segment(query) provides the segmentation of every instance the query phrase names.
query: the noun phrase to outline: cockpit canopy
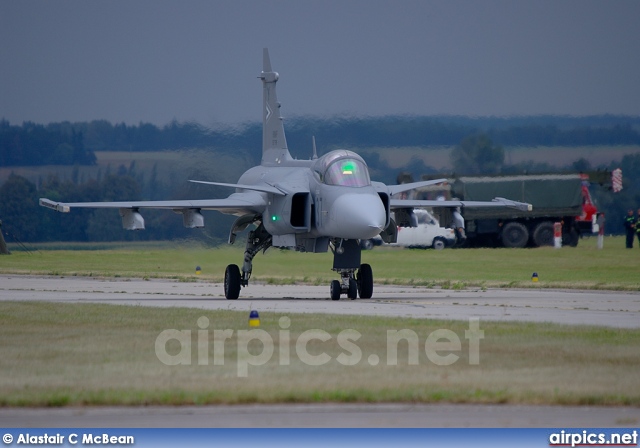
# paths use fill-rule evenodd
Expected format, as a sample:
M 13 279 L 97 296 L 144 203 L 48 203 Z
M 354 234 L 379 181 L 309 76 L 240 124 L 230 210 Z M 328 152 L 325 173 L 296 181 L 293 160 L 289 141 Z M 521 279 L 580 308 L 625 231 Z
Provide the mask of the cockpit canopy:
M 324 155 L 315 162 L 313 169 L 323 183 L 329 185 L 353 187 L 363 187 L 371 184 L 367 166 L 363 159 L 356 153 L 346 150 L 336 150 Z

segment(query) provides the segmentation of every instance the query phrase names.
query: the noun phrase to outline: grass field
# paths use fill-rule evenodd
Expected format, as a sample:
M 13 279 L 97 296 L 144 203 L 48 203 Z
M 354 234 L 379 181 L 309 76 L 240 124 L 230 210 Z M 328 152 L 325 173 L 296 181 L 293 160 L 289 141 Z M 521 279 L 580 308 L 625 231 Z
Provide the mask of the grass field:
M 289 315 L 290 328 L 280 321 L 282 314 L 262 313 L 260 329 L 273 341 L 274 353 L 262 363 L 265 345 L 256 339 L 247 343 L 241 336 L 248 328 L 246 313 L 179 308 L 165 309 L 129 306 L 24 302 L 0 302 L 0 406 L 62 406 L 66 405 L 315 402 L 410 402 L 509 403 L 640 406 L 640 330 L 528 323 L 480 322 L 484 337 L 479 343 L 479 365 L 470 363 L 470 341 L 465 338 L 470 323 L 421 319 L 316 315 Z M 640 249 L 625 250 L 623 238 L 606 238 L 604 251 L 595 249 L 595 240 L 583 240 L 577 248 L 422 250 L 379 248 L 363 253 L 363 262 L 372 263 L 377 283 L 414 284 L 453 289 L 469 287 L 544 287 L 640 290 L 637 271 Z M 220 282 L 227 262 L 241 263 L 242 247 L 204 248 L 192 244 L 156 243 L 104 250 L 79 250 L 77 245 L 52 247 L 0 257 L 0 273 L 69 276 L 164 277 Z M 273 249 L 255 258 L 254 280 L 275 283 L 328 283 L 333 277 L 330 254 L 304 254 Z M 450 354 L 460 357 L 450 365 L 439 365 L 426 355 L 430 333 L 443 329 L 455 333 L 461 344 L 437 349 L 439 356 Z M 164 330 L 190 330 L 190 348 L 173 340 L 161 347 L 169 357 L 190 356 L 189 365 L 165 365 L 157 355 L 156 342 Z M 398 365 L 389 365 L 388 331 L 403 331 L 417 335 L 417 364 L 410 364 L 408 342 L 398 343 Z M 306 346 L 311 355 L 328 354 L 329 360 L 321 365 L 309 365 L 297 354 L 296 343 L 309 330 L 324 330 L 331 337 L 326 341 L 314 340 Z M 338 339 L 345 330 L 356 330 L 362 337 L 343 346 Z M 232 331 L 222 351 L 215 330 Z M 531 273 L 538 272 L 540 282 L 532 283 Z M 202 267 L 202 276 L 195 275 L 195 266 Z M 340 363 L 341 356 L 354 365 Z
M 385 247 L 363 252 L 362 261 L 373 266 L 375 283 L 415 285 L 451 288 L 478 287 L 516 287 L 602 289 L 640 291 L 640 277 L 638 273 L 640 249 L 626 250 L 622 237 L 606 237 L 603 250 L 596 250 L 596 239 L 582 239 L 577 248 L 498 249 L 414 250 Z M 187 243 L 172 242 L 145 244 L 112 250 L 42 250 L 29 253 L 15 252 L 9 256 L 0 256 L 0 273 L 51 275 L 103 276 L 196 279 L 195 266 L 203 268 L 200 278 L 214 282 L 222 281 L 226 264 L 232 263 L 242 264 L 243 241 L 239 241 L 236 245 L 210 249 Z M 334 278 L 331 253 L 318 254 L 300 253 L 272 248 L 254 259 L 253 280 L 273 283 L 294 283 L 327 284 Z M 530 278 L 535 271 L 539 277 L 539 282 L 533 283 Z M 77 249 L 83 246 L 72 245 L 67 248 Z
M 318 402 L 401 402 L 508 403 L 640 406 L 640 330 L 629 330 L 543 324 L 481 322 L 477 364 L 473 363 L 471 343 L 464 337 L 470 323 L 414 319 L 346 316 L 261 314 L 261 341 L 250 337 L 246 313 L 178 308 L 167 309 L 116 305 L 18 302 L 2 302 L 0 317 L 0 406 L 131 405 L 173 405 L 227 403 Z M 446 330 L 461 340 L 459 346 L 435 347 L 429 337 L 435 330 Z M 412 356 L 405 339 L 388 347 L 387 331 L 414 332 L 417 351 Z M 174 340 L 155 346 L 164 330 L 191 331 L 183 345 Z M 309 358 L 297 345 L 309 330 L 327 332 L 328 340 L 314 339 L 305 346 L 309 355 L 328 358 Z M 182 365 L 166 365 L 157 354 L 179 357 L 186 354 Z M 448 365 L 427 356 L 427 347 L 440 357 L 453 356 Z M 216 329 L 230 332 L 228 340 L 216 335 Z M 397 346 L 397 363 L 387 356 Z M 273 352 L 265 348 L 272 342 Z M 350 339 L 340 342 L 341 335 Z

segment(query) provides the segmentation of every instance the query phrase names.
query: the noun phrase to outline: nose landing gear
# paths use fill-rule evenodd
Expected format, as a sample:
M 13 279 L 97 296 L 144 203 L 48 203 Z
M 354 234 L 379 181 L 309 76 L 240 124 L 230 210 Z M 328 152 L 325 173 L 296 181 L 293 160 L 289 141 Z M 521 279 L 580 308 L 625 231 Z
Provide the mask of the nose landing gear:
M 358 240 L 338 240 L 332 242 L 334 257 L 333 270 L 340 274 L 341 281 L 335 280 L 330 283 L 330 296 L 332 300 L 339 300 L 342 293 L 346 294 L 349 299 L 353 300 L 359 297 L 363 299 L 368 299 L 372 297 L 373 289 L 373 274 L 370 264 L 361 264 L 361 248 Z
M 373 289 L 373 274 L 370 264 L 361 264 L 361 248 L 358 240 L 331 240 L 334 257 L 333 269 L 340 275 L 341 281 L 333 280 L 330 285 L 330 299 L 339 300 L 341 295 L 345 294 L 349 299 L 353 300 L 357 298 L 368 299 L 372 297 Z M 258 227 L 248 235 L 245 251 L 244 263 L 241 271 L 237 265 L 230 265 L 226 267 L 224 282 L 225 297 L 229 300 L 238 300 L 241 288 L 248 286 L 252 270 L 252 261 L 255 255 L 261 250 L 265 250 L 272 245 L 272 237 L 264 228 L 261 222 Z

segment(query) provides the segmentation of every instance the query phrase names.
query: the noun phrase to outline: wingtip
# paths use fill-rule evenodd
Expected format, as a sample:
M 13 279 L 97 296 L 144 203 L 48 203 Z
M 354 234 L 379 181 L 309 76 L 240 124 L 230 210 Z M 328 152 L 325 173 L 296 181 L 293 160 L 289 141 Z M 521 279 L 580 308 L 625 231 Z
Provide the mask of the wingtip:
M 39 205 L 44 207 L 49 208 L 58 212 L 66 213 L 70 212 L 70 207 L 66 205 L 58 203 L 57 203 L 46 198 L 40 198 L 39 201 Z

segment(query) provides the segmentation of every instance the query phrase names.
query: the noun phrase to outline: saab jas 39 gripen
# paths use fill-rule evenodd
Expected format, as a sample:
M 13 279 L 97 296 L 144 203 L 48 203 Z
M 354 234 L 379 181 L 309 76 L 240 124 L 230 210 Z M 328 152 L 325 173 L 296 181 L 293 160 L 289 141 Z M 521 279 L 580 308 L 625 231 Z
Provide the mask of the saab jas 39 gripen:
M 342 293 L 351 299 L 372 297 L 374 281 L 371 265 L 361 263 L 360 240 L 366 240 L 379 235 L 387 242 L 396 242 L 397 228 L 391 213 L 411 215 L 414 207 L 510 207 L 527 210 L 531 205 L 500 198 L 487 202 L 414 200 L 396 199 L 394 195 L 417 188 L 446 181 L 442 179 L 397 185 L 392 185 L 371 181 L 366 163 L 357 153 L 347 150 L 334 150 L 318 157 L 314 142 L 312 159 L 308 160 L 293 159 L 288 148 L 275 87 L 280 75 L 272 69 L 267 48 L 263 52 L 263 70 L 259 76 L 263 85 L 263 135 L 261 164 L 246 171 L 235 184 L 200 181 L 191 182 L 236 188 L 235 192 L 225 199 L 154 201 L 62 203 L 42 198 L 39 204 L 62 213 L 78 207 L 119 209 L 124 229 L 133 230 L 144 229 L 144 220 L 140 213 L 141 209 L 167 209 L 182 214 L 184 227 L 197 228 L 204 226 L 203 210 L 213 210 L 237 216 L 229 235 L 229 243 L 233 245 L 237 233 L 251 225 L 253 229 L 248 234 L 242 268 L 235 264 L 227 265 L 224 278 L 224 291 L 227 299 L 238 299 L 242 287 L 248 286 L 252 271 L 252 260 L 257 253 L 271 247 L 291 248 L 303 252 L 323 253 L 331 250 L 333 254 L 333 269 L 342 280 L 333 280 L 330 285 L 330 298 L 338 301 Z

